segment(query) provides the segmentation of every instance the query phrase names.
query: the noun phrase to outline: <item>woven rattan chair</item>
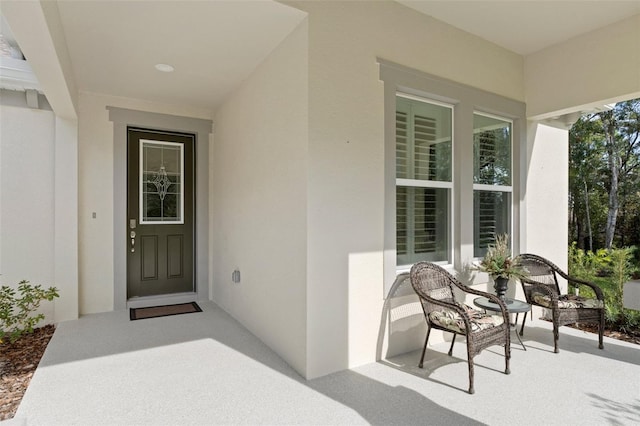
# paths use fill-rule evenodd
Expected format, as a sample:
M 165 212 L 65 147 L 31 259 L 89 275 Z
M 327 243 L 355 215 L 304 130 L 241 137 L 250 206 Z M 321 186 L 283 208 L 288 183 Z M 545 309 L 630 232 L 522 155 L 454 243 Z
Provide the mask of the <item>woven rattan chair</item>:
M 504 304 L 497 296 L 469 288 L 458 281 L 455 277 L 439 266 L 428 262 L 421 262 L 416 264 L 411 268 L 410 275 L 411 283 L 421 302 L 428 328 L 420 361 L 419 368 L 423 368 L 424 359 L 429 336 L 433 328 L 454 334 L 448 354 L 451 357 L 456 336 L 460 334 L 466 336 L 469 377 L 469 393 L 474 394 L 474 369 L 473 358 L 485 348 L 494 345 L 503 345 L 505 349 L 505 374 L 509 374 L 510 346 L 510 330 L 508 313 Z M 469 293 L 488 298 L 502 308 L 501 315 L 490 315 L 457 302 L 456 303 L 454 290 L 456 288 L 465 293 Z
M 550 309 L 552 314 L 554 342 L 554 352 L 558 353 L 559 326 L 577 323 L 594 323 L 599 325 L 599 348 L 603 350 L 604 312 L 604 298 L 602 290 L 595 284 L 572 277 L 548 260 L 540 256 L 532 254 L 520 254 L 519 260 L 529 273 L 528 277 L 520 279 L 526 300 L 529 304 Z M 596 293 L 596 300 L 578 296 L 562 294 L 559 287 L 557 275 L 559 275 L 574 285 L 584 285 L 589 287 Z M 522 337 L 526 318 L 526 312 L 519 332 Z

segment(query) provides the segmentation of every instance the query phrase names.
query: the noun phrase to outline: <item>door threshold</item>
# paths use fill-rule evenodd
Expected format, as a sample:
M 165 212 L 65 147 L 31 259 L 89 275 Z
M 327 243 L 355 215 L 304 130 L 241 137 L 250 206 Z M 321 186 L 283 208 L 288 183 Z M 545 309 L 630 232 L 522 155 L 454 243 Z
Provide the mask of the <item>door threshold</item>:
M 132 298 L 127 301 L 127 309 L 134 308 L 132 309 L 156 306 L 170 305 L 175 304 L 188 303 L 197 301 L 197 293 L 193 292 L 189 292 L 187 293 L 179 293 L 166 295 L 162 295 L 139 297 Z

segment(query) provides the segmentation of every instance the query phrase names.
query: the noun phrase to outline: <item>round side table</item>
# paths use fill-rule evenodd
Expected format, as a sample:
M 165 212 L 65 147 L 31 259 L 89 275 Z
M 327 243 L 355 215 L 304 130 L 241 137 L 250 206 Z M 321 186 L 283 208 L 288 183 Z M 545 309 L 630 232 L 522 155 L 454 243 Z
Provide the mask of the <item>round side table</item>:
M 514 324 L 509 324 L 513 331 L 517 325 L 518 318 L 518 314 L 524 312 L 529 312 L 531 309 L 531 305 L 517 299 L 505 298 L 504 302 L 507 308 L 508 313 L 516 313 L 516 318 Z M 474 305 L 483 309 L 486 311 L 500 312 L 501 310 L 500 306 L 485 297 L 478 297 L 473 300 Z M 526 348 L 516 330 L 516 336 L 524 350 L 526 351 Z

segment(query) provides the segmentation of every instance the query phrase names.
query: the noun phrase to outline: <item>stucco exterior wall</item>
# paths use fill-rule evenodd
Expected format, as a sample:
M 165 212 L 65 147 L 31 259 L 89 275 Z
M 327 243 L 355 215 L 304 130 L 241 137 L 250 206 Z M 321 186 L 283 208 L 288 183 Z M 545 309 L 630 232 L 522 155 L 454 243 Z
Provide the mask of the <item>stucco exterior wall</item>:
M 548 118 L 604 104 L 640 97 L 640 14 L 627 19 L 529 55 L 525 59 L 525 87 L 529 118 Z
M 308 85 L 307 26 L 306 21 L 290 35 L 231 96 L 217 112 L 214 121 L 212 180 L 213 299 L 302 374 L 306 374 L 306 349 L 307 199 Z M 235 269 L 240 271 L 240 283 L 233 283 L 230 278 Z
M 54 222 L 55 184 L 55 115 L 50 111 L 0 105 L 0 285 L 7 285 L 16 288 L 19 281 L 27 280 L 34 284 L 39 284 L 46 288 L 59 285 L 55 282 Z M 48 323 L 55 320 L 55 304 L 60 302 L 60 298 L 51 303 L 43 302 L 42 309 Z M 70 295 L 62 294 L 65 299 Z
M 384 228 L 384 135 L 383 86 L 379 79 L 377 57 L 519 100 L 524 98 L 522 57 L 393 2 L 286 2 L 309 13 L 309 142 L 307 316 L 308 348 L 307 377 L 311 378 L 376 360 L 384 293 L 383 272 Z
M 567 251 L 568 237 L 568 187 L 569 183 L 568 166 L 569 162 L 568 131 L 541 124 L 529 122 L 527 156 L 524 172 L 526 185 L 525 199 L 526 209 L 526 219 L 524 223 L 526 230 L 526 245 L 523 249 L 530 253 L 538 254 L 549 259 L 566 270 L 568 255 Z

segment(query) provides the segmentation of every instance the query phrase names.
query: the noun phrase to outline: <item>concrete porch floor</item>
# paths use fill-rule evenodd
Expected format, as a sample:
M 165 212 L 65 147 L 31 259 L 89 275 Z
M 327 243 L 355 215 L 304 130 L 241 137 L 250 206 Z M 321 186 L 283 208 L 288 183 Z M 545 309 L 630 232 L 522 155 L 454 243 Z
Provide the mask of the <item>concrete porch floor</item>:
M 597 336 L 565 327 L 561 327 L 560 354 L 553 354 L 551 326 L 537 319 L 525 329 L 526 352 L 516 342 L 512 343 L 511 375 L 504 375 L 503 350 L 498 346 L 490 348 L 475 358 L 475 395 L 467 394 L 466 347 L 462 339 L 456 343 L 453 357 L 447 357 L 448 343 L 435 345 L 428 350 L 424 370 L 417 368 L 419 351 L 308 381 L 304 380 L 273 352 L 215 304 L 204 302 L 200 313 L 129 322 L 128 311 L 85 316 L 77 320 L 59 324 L 14 419 L 6 424 L 47 425 L 185 425 L 189 424 L 392 425 L 461 425 L 468 424 L 511 425 L 611 425 L 640 424 L 640 346 L 605 338 L 605 350 L 597 350 Z

